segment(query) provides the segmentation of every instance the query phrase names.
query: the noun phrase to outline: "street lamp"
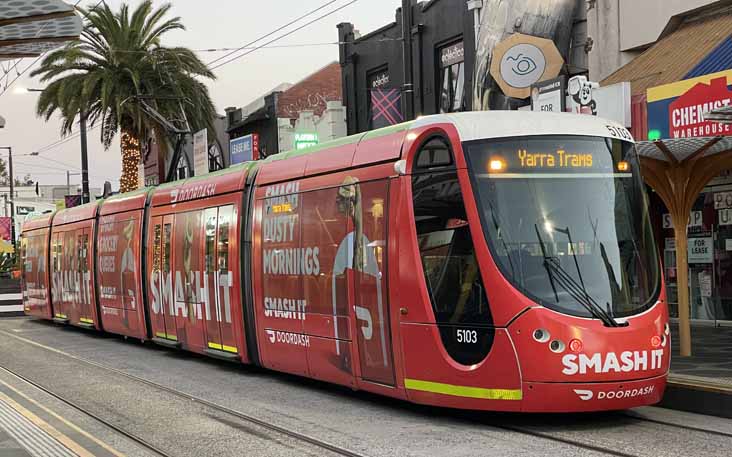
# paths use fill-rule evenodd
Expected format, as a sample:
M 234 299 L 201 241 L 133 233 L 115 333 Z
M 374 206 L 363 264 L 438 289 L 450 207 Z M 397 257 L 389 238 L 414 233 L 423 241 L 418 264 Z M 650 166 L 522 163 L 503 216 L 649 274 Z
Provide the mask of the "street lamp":
M 88 173 L 88 157 L 87 134 L 87 127 L 86 123 L 87 119 L 87 115 L 85 111 L 81 110 L 79 114 L 80 118 L 79 124 L 80 128 L 81 153 L 82 197 L 82 204 L 90 202 L 89 180 Z M 44 89 L 17 87 L 13 92 L 17 94 L 24 94 L 32 92 L 43 92 Z M 39 155 L 35 152 L 30 155 Z M 68 183 L 68 175 L 67 177 L 67 185 Z
M 15 94 L 24 94 L 32 92 L 43 92 L 43 89 L 26 88 L 19 86 L 13 90 L 14 95 Z
M 0 150 L 7 150 L 9 154 L 8 158 L 9 166 L 10 195 L 11 223 L 11 241 L 15 252 L 16 247 L 15 228 L 15 218 L 14 195 L 14 177 L 13 172 L 12 151 L 12 147 L 8 147 L 0 146 Z

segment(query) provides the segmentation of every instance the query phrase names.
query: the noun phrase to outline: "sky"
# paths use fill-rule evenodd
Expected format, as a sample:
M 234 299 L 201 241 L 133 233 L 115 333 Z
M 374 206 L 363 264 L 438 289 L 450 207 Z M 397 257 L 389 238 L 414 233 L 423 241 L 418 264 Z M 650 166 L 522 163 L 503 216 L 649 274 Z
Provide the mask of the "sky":
M 338 46 L 333 44 L 338 38 L 336 24 L 351 21 L 355 28 L 365 34 L 394 20 L 395 11 L 401 4 L 401 0 L 355 0 L 335 0 L 332 4 L 288 28 L 256 44 L 261 44 L 341 6 L 348 6 L 278 41 L 270 46 L 313 44 L 312 46 L 259 49 L 216 70 L 217 80 L 207 82 L 213 100 L 220 115 L 229 106 L 242 107 L 283 82 L 294 83 L 331 62 L 338 61 Z M 328 0 L 167 0 L 174 5 L 169 16 L 180 16 L 187 30 L 169 32 L 163 41 L 164 45 L 188 47 L 197 51 L 203 62 L 209 62 L 226 53 L 205 51 L 223 48 L 238 48 L 269 33 L 296 18 L 328 2 Z M 28 154 L 60 141 L 60 122 L 53 118 L 46 122 L 35 116 L 36 93 L 17 94 L 17 88 L 42 88 L 41 84 L 26 74 L 17 80 L 10 89 L 0 96 L 0 113 L 7 121 L 6 127 L 0 130 L 0 146 L 12 146 L 14 158 L 14 174 L 19 177 L 29 175 L 42 184 L 66 184 L 66 170 L 77 173 L 80 169 L 80 145 L 77 137 L 33 157 Z M 99 139 L 99 128 L 89 132 L 89 170 L 91 188 L 101 188 L 106 180 L 110 181 L 114 189 L 118 188 L 121 167 L 118 136 L 111 148 L 105 151 Z M 120 0 L 105 0 L 114 11 L 124 2 Z M 93 7 L 99 0 L 81 0 L 80 6 Z M 17 67 L 22 71 L 35 59 L 24 59 Z M 75 175 L 70 177 L 72 185 L 79 185 L 81 178 Z M 156 7 L 167 1 L 153 0 Z M 127 0 L 132 5 L 138 5 L 139 0 Z M 76 0 L 64 0 L 71 5 Z

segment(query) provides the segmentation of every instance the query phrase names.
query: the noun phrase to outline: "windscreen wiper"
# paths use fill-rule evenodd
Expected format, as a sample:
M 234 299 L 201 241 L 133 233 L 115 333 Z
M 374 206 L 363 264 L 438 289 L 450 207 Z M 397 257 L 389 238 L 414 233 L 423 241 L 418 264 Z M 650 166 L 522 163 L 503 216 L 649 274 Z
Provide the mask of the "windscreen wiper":
M 543 259 L 543 265 L 547 272 L 547 273 L 557 304 L 559 300 L 554 280 L 553 274 L 547 262 L 549 258 L 546 251 L 546 247 L 538 229 L 538 225 L 534 224 L 537 237 L 539 241 Z
M 557 228 L 553 229 L 567 236 L 579 279 L 580 280 L 581 290 L 589 303 L 603 315 L 607 318 L 606 324 L 607 323 L 614 327 L 626 326 L 627 322 L 622 324 L 618 323 L 612 316 L 609 311 L 607 311 L 600 306 L 590 295 L 587 290 L 582 277 L 576 253 L 569 226 L 562 230 Z M 574 279 L 568 275 L 569 279 L 572 280 Z M 575 286 L 576 282 L 574 282 Z
M 558 302 L 558 298 L 555 286 L 555 282 L 559 284 L 569 293 L 572 298 L 584 307 L 592 316 L 601 320 L 605 326 L 612 327 L 618 327 L 622 325 L 613 319 L 589 294 L 584 286 L 584 282 L 580 285 L 559 263 L 559 260 L 555 257 L 547 255 L 545 244 L 539 232 L 537 224 L 535 228 L 539 241 L 544 259 L 544 266 L 548 273 L 554 294 Z M 578 263 L 573 249 L 576 265 L 579 271 Z

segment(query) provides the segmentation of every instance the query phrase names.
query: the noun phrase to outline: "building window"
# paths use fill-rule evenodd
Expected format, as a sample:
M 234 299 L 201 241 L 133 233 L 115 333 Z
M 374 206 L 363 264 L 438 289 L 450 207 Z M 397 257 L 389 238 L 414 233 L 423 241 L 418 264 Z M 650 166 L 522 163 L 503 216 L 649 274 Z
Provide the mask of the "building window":
M 465 76 L 464 53 L 463 41 L 442 47 L 439 51 L 440 82 L 439 105 L 441 113 L 461 111 L 466 111 Z
M 387 68 L 382 68 L 369 72 L 367 76 L 368 104 L 368 108 L 369 129 L 376 129 L 396 124 L 403 121 L 403 117 L 401 111 L 401 92 L 399 88 L 393 88 L 390 84 L 390 75 Z

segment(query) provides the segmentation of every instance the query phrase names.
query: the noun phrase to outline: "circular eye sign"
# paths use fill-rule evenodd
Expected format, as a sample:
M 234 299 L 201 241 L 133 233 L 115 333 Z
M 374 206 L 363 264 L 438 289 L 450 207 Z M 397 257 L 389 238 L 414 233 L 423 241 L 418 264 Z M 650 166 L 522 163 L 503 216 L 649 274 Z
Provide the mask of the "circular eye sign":
M 531 44 L 519 44 L 512 47 L 503 55 L 500 65 L 500 71 L 504 81 L 513 87 L 518 88 L 526 88 L 539 81 L 545 70 L 546 66 L 546 60 L 541 50 L 537 47 Z
M 532 84 L 559 76 L 564 62 L 554 43 L 550 40 L 533 36 L 515 33 L 494 47 L 490 72 L 506 96 L 517 98 L 529 98 Z

